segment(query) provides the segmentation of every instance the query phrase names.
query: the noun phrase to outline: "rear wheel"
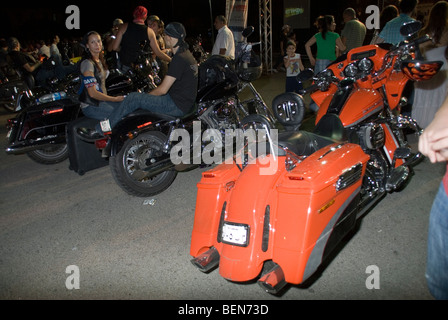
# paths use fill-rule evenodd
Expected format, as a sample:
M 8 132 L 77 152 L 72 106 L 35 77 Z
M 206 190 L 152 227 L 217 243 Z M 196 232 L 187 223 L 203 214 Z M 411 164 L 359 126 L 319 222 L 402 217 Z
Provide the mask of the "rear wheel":
M 67 144 L 58 144 L 55 145 L 31 151 L 27 153 L 30 158 L 35 161 L 42 164 L 55 164 L 63 161 L 68 158 L 68 148 Z
M 164 144 L 167 138 L 164 134 L 158 131 L 152 131 L 141 134 L 135 139 L 126 141 L 119 153 L 115 156 L 110 158 L 109 163 L 113 177 L 118 185 L 126 192 L 131 195 L 142 197 L 151 196 L 161 193 L 169 187 L 177 176 L 177 171 L 170 169 L 164 171 L 154 176 L 150 177 L 144 169 L 150 164 L 158 161 L 157 159 L 164 155 Z

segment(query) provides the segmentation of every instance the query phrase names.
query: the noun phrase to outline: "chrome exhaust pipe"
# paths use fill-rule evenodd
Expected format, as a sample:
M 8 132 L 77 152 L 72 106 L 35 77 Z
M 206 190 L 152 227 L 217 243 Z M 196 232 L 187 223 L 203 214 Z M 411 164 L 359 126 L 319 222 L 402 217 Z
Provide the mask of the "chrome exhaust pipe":
M 261 277 L 258 281 L 258 283 L 262 288 L 265 292 L 272 294 L 276 294 L 280 292 L 284 287 L 287 283 L 285 280 L 284 274 L 280 266 L 276 264 L 275 265 L 269 272 L 268 272 Z
M 219 253 L 216 248 L 212 247 L 209 250 L 203 253 L 197 257 L 191 260 L 192 264 L 198 268 L 201 271 L 205 273 L 208 272 L 218 266 L 220 257 Z

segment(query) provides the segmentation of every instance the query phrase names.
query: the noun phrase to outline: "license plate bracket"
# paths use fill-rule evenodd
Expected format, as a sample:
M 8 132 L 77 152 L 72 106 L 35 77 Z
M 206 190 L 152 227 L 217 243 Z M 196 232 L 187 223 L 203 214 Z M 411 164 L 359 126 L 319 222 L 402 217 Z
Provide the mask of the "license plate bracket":
M 222 229 L 221 239 L 223 243 L 229 244 L 237 246 L 246 247 L 249 245 L 249 240 L 250 230 L 249 225 L 229 222 L 224 222 Z

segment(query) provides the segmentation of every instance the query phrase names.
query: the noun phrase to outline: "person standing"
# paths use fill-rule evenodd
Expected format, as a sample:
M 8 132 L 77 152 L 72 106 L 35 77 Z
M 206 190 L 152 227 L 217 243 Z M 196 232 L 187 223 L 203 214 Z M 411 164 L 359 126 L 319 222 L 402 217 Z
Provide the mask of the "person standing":
M 286 85 L 285 92 L 292 92 L 299 93 L 303 88 L 302 84 L 297 80 L 297 76 L 300 72 L 304 70 L 304 67 L 301 58 L 300 54 L 296 53 L 296 42 L 291 41 L 286 44 L 286 50 L 287 54 L 284 58 L 284 64 L 286 71 Z
M 151 48 L 156 56 L 165 61 L 170 62 L 171 58 L 160 49 L 154 31 L 145 24 L 148 12 L 146 8 L 142 6 L 138 6 L 133 13 L 134 20 L 130 23 L 125 23 L 121 25 L 117 33 L 116 38 L 113 42 L 112 49 L 115 51 L 119 52 L 119 56 L 123 71 L 126 71 L 130 69 L 138 56 L 139 48 L 142 42 L 143 41 L 148 40 Z
M 377 44 L 379 40 L 380 41 L 383 42 L 384 40 L 378 38 L 379 34 L 387 23 L 388 22 L 393 19 L 399 16 L 399 12 L 398 8 L 394 5 L 388 5 L 381 11 L 380 18 L 380 28 L 375 30 L 375 31 L 370 44 Z
M 399 6 L 400 12 L 399 16 L 389 21 L 384 27 L 378 36 L 376 43 L 380 43 L 384 42 L 396 45 L 403 41 L 404 37 L 401 35 L 400 30 L 401 26 L 406 23 L 412 21 L 416 21 L 410 16 L 413 14 L 416 7 L 418 3 L 418 0 L 401 0 Z
M 284 61 L 283 59 L 286 55 L 286 45 L 288 42 L 288 37 L 291 31 L 291 27 L 288 25 L 284 25 L 281 32 L 280 37 L 279 45 L 280 47 L 280 55 L 278 60 L 274 66 L 274 72 L 278 72 L 280 68 L 283 72 L 284 65 Z
M 343 18 L 345 25 L 341 33 L 341 37 L 342 43 L 346 46 L 346 50 L 342 53 L 346 53 L 352 49 L 359 47 L 363 45 L 366 34 L 366 26 L 362 22 L 357 19 L 355 10 L 352 8 L 346 8 L 343 13 Z
M 60 39 L 58 35 L 54 35 L 52 39 L 52 42 L 50 48 L 50 56 L 57 62 L 55 63 L 60 63 L 62 66 L 62 57 L 60 52 L 58 46 L 60 42 Z
M 152 15 L 148 17 L 146 22 L 149 28 L 151 28 L 155 32 L 158 43 L 160 49 L 167 54 L 170 54 L 166 48 L 164 37 L 164 31 L 165 25 L 163 21 L 156 15 Z M 153 61 L 151 62 L 155 65 L 158 70 L 158 75 L 160 80 L 164 80 L 163 79 L 166 73 L 168 67 L 168 63 L 162 60 L 153 53 L 152 57 Z
M 334 32 L 336 25 L 333 15 L 319 16 L 316 22 L 319 32 L 309 39 L 305 45 L 306 52 L 312 66 L 314 66 L 314 73 L 316 74 L 322 71 L 333 61 L 337 58 L 337 51 L 344 52 L 346 48 L 338 34 Z M 312 101 L 310 105 L 310 110 L 317 113 L 318 106 Z M 312 53 L 311 48 L 315 43 L 317 46 L 317 54 L 315 59 Z
M 232 31 L 228 28 L 227 24 L 227 20 L 224 15 L 220 15 L 215 18 L 214 25 L 215 29 L 219 31 L 218 32 L 212 51 L 212 55 L 221 55 L 229 57 L 233 59 L 235 58 L 235 44 L 234 37 Z
M 44 55 L 48 58 L 50 58 L 51 54 L 50 52 L 50 48 L 43 39 L 39 41 L 40 47 L 38 53 L 40 56 Z
M 439 1 L 431 8 L 427 24 L 421 31 L 420 35 L 428 34 L 432 38 L 432 42 L 429 41 L 421 45 L 420 48 L 426 60 L 433 61 L 443 61 L 443 66 L 435 76 L 429 80 L 414 83 L 414 100 L 412 108 L 412 118 L 416 120 L 420 127 L 426 128 L 433 119 L 437 111 L 443 103 L 444 98 L 447 94 L 448 86 L 448 71 L 447 60 L 445 56 L 445 52 L 448 46 L 448 1 Z
M 448 165 L 447 170 L 441 182 L 430 211 L 428 235 L 427 254 L 427 263 L 425 275 L 430 293 L 437 299 L 448 300 Z M 432 163 L 448 161 L 448 95 L 439 110 L 438 110 L 434 119 L 420 137 L 419 142 L 419 151 L 429 158 Z
M 122 19 L 116 18 L 113 22 L 111 30 L 107 32 L 107 33 L 103 35 L 103 43 L 105 48 L 107 52 L 109 52 L 113 51 L 112 48 L 113 42 L 116 37 L 116 36 L 121 25 L 125 24 L 124 23 Z
M 315 66 L 314 72 L 316 74 L 323 70 L 333 61 L 337 58 L 337 49 L 339 49 L 342 53 L 346 48 L 338 34 L 334 32 L 336 25 L 333 15 L 328 15 L 324 16 L 320 16 L 316 22 L 319 32 L 309 39 L 305 46 L 306 51 L 312 66 Z M 311 48 L 315 43 L 317 46 L 317 53 L 315 59 L 311 51 Z

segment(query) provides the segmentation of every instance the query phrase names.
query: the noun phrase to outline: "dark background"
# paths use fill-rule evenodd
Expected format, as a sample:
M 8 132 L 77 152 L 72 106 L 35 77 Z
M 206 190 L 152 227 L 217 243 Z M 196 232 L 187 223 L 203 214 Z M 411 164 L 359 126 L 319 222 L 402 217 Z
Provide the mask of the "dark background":
M 210 14 L 209 0 L 151 0 L 143 1 L 127 0 L 119 2 L 111 1 L 74 1 L 62 0 L 60 1 L 37 1 L 33 3 L 25 2 L 21 4 L 13 2 L 3 3 L 3 7 L 0 12 L 0 38 L 16 37 L 22 42 L 30 40 L 46 40 L 57 34 L 62 38 L 69 38 L 80 37 L 89 31 L 95 30 L 103 34 L 109 30 L 115 18 L 122 18 L 125 22 L 132 20 L 132 13 L 134 8 L 140 4 L 148 8 L 149 14 L 157 14 L 166 24 L 172 21 L 179 21 L 185 25 L 188 35 L 193 36 L 201 34 L 204 41 L 203 44 L 206 50 L 210 50 L 212 41 L 212 25 Z M 337 33 L 342 29 L 342 11 L 348 7 L 353 7 L 359 14 L 360 21 L 366 22 L 365 8 L 370 4 L 379 5 L 381 10 L 383 4 L 397 4 L 399 0 L 363 0 L 329 1 L 311 0 L 310 19 L 312 23 L 318 15 L 331 14 L 335 16 L 337 24 Z M 271 0 L 272 8 L 272 29 L 274 52 L 278 47 L 279 36 L 283 23 L 283 0 Z M 80 10 L 80 30 L 68 30 L 65 26 L 65 21 L 69 15 L 65 13 L 67 6 L 72 4 L 77 5 Z M 248 24 L 254 26 L 256 31 L 249 41 L 257 41 L 258 35 L 259 17 L 258 0 L 249 0 Z M 305 43 L 317 30 L 311 25 L 309 29 L 295 29 L 299 44 L 298 48 L 301 52 Z M 212 17 L 221 14 L 225 14 L 225 0 L 211 0 L 212 6 Z M 420 0 L 420 3 L 425 2 L 437 2 L 430 0 Z M 366 41 L 373 31 L 369 29 Z M 213 30 L 215 37 L 217 32 Z

